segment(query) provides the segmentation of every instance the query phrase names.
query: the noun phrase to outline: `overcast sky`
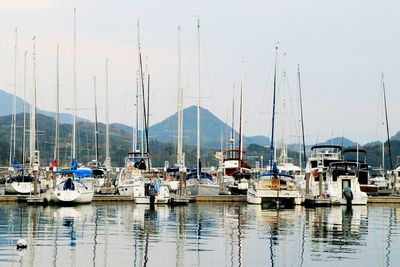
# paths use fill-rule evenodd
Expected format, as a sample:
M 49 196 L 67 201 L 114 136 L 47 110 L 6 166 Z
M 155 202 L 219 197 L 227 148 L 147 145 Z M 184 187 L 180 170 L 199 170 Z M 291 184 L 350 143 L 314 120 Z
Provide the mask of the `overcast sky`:
M 298 121 L 298 99 L 297 64 L 301 65 L 305 127 L 307 143 L 314 143 L 335 136 L 344 136 L 362 143 L 382 138 L 382 107 L 381 73 L 385 73 L 390 126 L 392 135 L 400 129 L 400 122 L 396 117 L 400 110 L 398 103 L 400 79 L 396 73 L 399 69 L 399 46 L 400 4 L 396 1 L 342 1 L 338 0 L 256 1 L 175 0 L 159 1 L 43 0 L 0 0 L 0 88 L 12 93 L 14 80 L 14 50 L 15 28 L 18 27 L 18 48 L 17 95 L 23 96 L 23 73 L 24 51 L 28 49 L 28 90 L 32 89 L 32 36 L 37 35 L 39 108 L 55 110 L 56 45 L 60 42 L 60 63 L 62 110 L 67 113 L 72 104 L 73 80 L 73 7 L 77 8 L 77 79 L 79 115 L 93 120 L 93 75 L 97 75 L 98 101 L 102 107 L 105 101 L 105 58 L 109 57 L 110 121 L 132 125 L 137 63 L 137 32 L 136 21 L 140 19 L 141 42 L 151 79 L 151 124 L 158 122 L 176 112 L 177 66 L 177 27 L 181 25 L 182 81 L 185 91 L 184 107 L 195 105 L 198 87 L 197 48 L 197 15 L 201 24 L 201 77 L 202 105 L 223 120 L 230 119 L 233 85 L 239 87 L 241 76 L 241 61 L 244 61 L 244 134 L 249 135 L 270 135 L 275 44 L 279 41 L 279 77 L 286 69 L 289 85 L 281 85 L 280 103 L 285 99 L 286 107 L 286 135 L 289 142 L 295 141 L 300 129 L 293 124 Z M 104 121 L 104 109 L 99 111 L 99 118 Z M 277 123 L 282 126 L 282 115 Z

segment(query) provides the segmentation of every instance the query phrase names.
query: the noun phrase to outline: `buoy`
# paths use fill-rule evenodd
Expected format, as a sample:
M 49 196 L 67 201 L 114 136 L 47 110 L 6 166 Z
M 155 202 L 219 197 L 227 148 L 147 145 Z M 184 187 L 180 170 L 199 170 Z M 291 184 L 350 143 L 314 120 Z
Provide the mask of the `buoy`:
M 27 248 L 27 244 L 28 245 L 26 240 L 24 239 L 19 239 L 17 242 L 17 249 L 23 249 Z

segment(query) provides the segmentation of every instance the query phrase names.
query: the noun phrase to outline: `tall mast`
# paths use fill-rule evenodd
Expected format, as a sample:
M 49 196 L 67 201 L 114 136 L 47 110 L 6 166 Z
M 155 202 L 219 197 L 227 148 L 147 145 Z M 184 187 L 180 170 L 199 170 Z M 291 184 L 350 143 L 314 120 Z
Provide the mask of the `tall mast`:
M 10 153 L 10 167 L 15 156 L 16 144 L 16 104 L 17 84 L 16 86 L 17 80 L 17 33 L 18 35 L 17 28 L 15 30 L 15 44 L 14 49 L 15 47 L 14 54 L 14 91 L 12 109 L 12 119 L 11 126 Z
M 109 147 L 109 97 L 108 78 L 108 58 L 106 58 L 106 160 L 107 164 L 110 160 Z
M 99 165 L 98 156 L 98 127 L 97 110 L 97 101 L 96 84 L 96 76 L 94 76 L 93 79 L 94 96 L 95 112 L 95 153 L 96 167 L 100 166 Z
M 197 27 L 198 31 L 198 94 L 197 113 L 197 177 L 199 180 L 200 176 L 200 127 L 200 109 L 201 83 L 201 70 L 200 51 L 200 20 L 198 19 Z
M 23 174 L 25 173 L 25 169 L 26 145 L 26 109 L 25 111 L 26 105 L 26 64 L 27 52 L 25 49 L 24 58 L 24 81 L 23 104 L 23 123 L 22 142 L 22 158 L 23 170 Z
M 55 137 L 54 156 L 54 160 L 60 160 L 59 155 L 59 44 L 57 44 L 57 53 L 56 72 L 56 114 Z
M 274 147 L 274 133 L 275 115 L 276 95 L 276 85 L 277 65 L 277 60 L 278 50 L 278 46 L 276 46 L 275 55 L 275 62 L 274 73 L 273 92 L 273 101 L 272 120 L 272 127 L 271 140 L 271 144 L 270 148 L 271 148 L 270 168 L 270 172 L 272 172 L 275 158 L 274 157 L 275 150 Z
M 36 99 L 37 95 L 36 90 L 37 90 L 36 85 L 36 49 L 35 45 L 36 37 L 35 35 L 33 38 L 33 87 L 31 104 L 30 125 L 30 169 L 33 170 L 35 162 L 36 138 Z
M 243 157 L 243 66 L 244 62 L 242 60 L 241 77 L 240 96 L 240 115 L 239 134 L 239 158 L 240 156 L 239 164 L 239 168 L 241 168 L 241 165 Z
M 183 152 L 183 89 L 181 85 L 181 47 L 180 42 L 181 28 L 179 25 L 178 32 L 178 108 L 178 154 L 177 152 L 178 157 L 177 161 L 179 165 L 185 165 L 184 161 Z
M 73 116 L 72 137 L 72 159 L 76 159 L 76 127 L 77 107 L 77 90 L 76 63 L 76 8 L 74 8 L 74 35 L 73 40 L 74 38 L 73 51 L 73 70 L 74 74 L 73 81 L 74 85 L 73 98 Z
M 303 113 L 302 98 L 301 81 L 300 69 L 300 65 L 298 65 L 298 77 L 299 95 L 300 105 L 301 123 L 302 132 L 303 148 L 303 155 L 304 163 L 306 163 L 306 151 L 305 142 L 304 125 Z M 299 166 L 300 168 L 302 167 L 300 166 Z
M 382 85 L 384 101 L 385 115 L 386 124 L 386 128 L 388 144 L 389 154 L 390 166 L 390 170 L 393 170 L 392 156 L 391 151 L 391 147 L 390 138 L 389 129 L 388 118 L 387 109 L 386 96 L 385 87 L 384 78 L 384 74 L 382 74 Z
M 134 128 L 135 128 L 133 132 L 133 150 L 134 152 L 138 151 L 138 145 L 139 127 L 139 87 L 139 69 L 136 73 L 136 102 L 135 104 L 136 110 L 135 114 L 136 112 L 135 124 L 136 124 Z
M 140 34 L 140 23 L 138 19 L 137 23 L 138 39 L 138 49 L 139 69 L 139 77 L 140 81 L 139 83 L 142 95 L 141 108 L 142 113 L 143 111 L 141 118 L 141 157 L 145 156 L 144 155 L 144 132 L 146 115 L 145 106 L 144 83 L 143 70 L 141 53 Z
M 177 125 L 178 129 L 177 130 L 178 134 L 177 135 L 178 140 L 177 141 L 177 163 L 179 166 L 184 165 L 183 160 L 183 139 L 182 141 L 183 127 L 182 105 L 183 95 L 183 91 L 181 87 L 181 55 L 180 38 L 181 28 L 179 25 L 178 30 L 178 81 L 177 109 L 177 113 L 178 121 Z

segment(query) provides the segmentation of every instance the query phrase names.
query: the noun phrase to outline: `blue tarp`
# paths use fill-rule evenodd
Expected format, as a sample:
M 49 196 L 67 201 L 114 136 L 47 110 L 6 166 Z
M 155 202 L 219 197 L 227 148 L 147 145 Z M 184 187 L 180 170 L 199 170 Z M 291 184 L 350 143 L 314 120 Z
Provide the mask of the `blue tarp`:
M 73 175 L 77 178 L 83 178 L 92 177 L 93 175 L 92 170 L 87 168 L 83 168 L 79 169 L 79 168 L 75 170 L 60 170 L 54 171 L 54 173 L 69 174 L 75 174 Z
M 11 166 L 16 169 L 21 169 L 25 166 L 22 164 L 18 163 L 18 162 L 15 157 L 12 162 Z

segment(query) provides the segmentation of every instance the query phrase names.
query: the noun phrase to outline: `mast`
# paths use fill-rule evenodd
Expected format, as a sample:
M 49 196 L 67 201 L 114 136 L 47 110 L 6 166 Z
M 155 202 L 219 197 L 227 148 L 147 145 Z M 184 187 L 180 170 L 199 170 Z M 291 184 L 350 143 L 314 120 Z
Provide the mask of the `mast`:
M 133 151 L 136 152 L 138 151 L 138 146 L 139 128 L 139 88 L 139 70 L 135 73 L 137 74 L 136 81 L 136 105 L 135 103 L 136 109 L 136 116 L 135 121 L 136 125 L 134 130 L 133 131 Z
M 270 168 L 270 172 L 274 171 L 273 170 L 274 160 L 275 160 L 274 155 L 275 151 L 274 146 L 274 132 L 275 116 L 276 96 L 276 85 L 277 65 L 277 60 L 278 50 L 278 46 L 276 46 L 275 49 L 275 63 L 274 72 L 273 91 L 273 101 L 272 120 L 272 125 L 271 142 L 270 151 L 271 149 Z
M 56 114 L 55 137 L 54 156 L 54 160 L 60 160 L 59 155 L 59 44 L 57 44 L 57 53 L 56 72 Z
M 140 33 L 140 23 L 138 19 L 137 23 L 138 39 L 138 49 L 139 69 L 139 75 L 140 81 L 139 83 L 142 94 L 141 110 L 143 113 L 141 119 L 141 156 L 143 159 L 144 155 L 144 130 L 146 122 L 145 123 L 146 117 L 145 105 L 144 84 L 144 79 L 143 75 L 144 75 L 143 71 L 142 58 L 141 54 Z
M 149 102 L 150 92 L 150 74 L 148 74 L 147 84 L 147 114 L 146 112 L 147 120 L 145 122 L 146 146 L 146 151 L 149 156 L 149 154 L 149 119 L 149 108 L 150 100 Z
M 10 140 L 10 166 L 12 165 L 12 161 L 15 159 L 16 141 L 16 104 L 17 84 L 16 86 L 17 80 L 17 34 L 18 32 L 16 27 L 15 30 L 15 44 L 14 49 L 15 47 L 14 54 L 14 91 L 12 109 L 12 116 Z
M 30 168 L 32 172 L 34 169 L 35 162 L 36 140 L 36 99 L 37 95 L 36 90 L 37 90 L 36 85 L 36 48 L 35 46 L 36 36 L 33 36 L 33 87 L 31 104 L 30 125 Z
M 242 60 L 241 76 L 240 95 L 240 115 L 239 134 L 239 168 L 241 168 L 242 161 L 243 157 L 243 66 L 244 62 Z
M 299 95 L 300 105 L 301 123 L 302 132 L 303 150 L 303 155 L 304 163 L 306 163 L 307 162 L 306 153 L 305 141 L 304 126 L 303 112 L 302 99 L 301 81 L 300 69 L 300 65 L 298 65 L 298 77 Z M 300 168 L 302 167 L 300 166 L 299 166 Z
M 235 87 L 233 84 L 233 90 L 232 107 L 232 113 L 231 130 L 231 141 L 230 139 L 231 145 L 231 150 L 233 150 L 235 145 L 235 141 L 234 124 L 234 119 L 235 103 Z M 233 157 L 233 152 L 231 152 L 231 157 Z
M 97 102 L 96 85 L 96 76 L 94 76 L 93 79 L 94 96 L 95 114 L 95 153 L 96 167 L 99 167 L 98 154 L 98 127 L 97 110 Z
M 197 113 L 197 177 L 199 180 L 200 176 L 200 127 L 200 108 L 201 82 L 201 70 L 200 51 L 200 20 L 198 19 L 197 27 L 198 31 L 198 94 Z
M 106 58 L 106 161 L 106 168 L 109 169 L 111 162 L 110 154 L 109 149 L 110 144 L 109 143 L 109 97 L 108 78 L 108 58 Z
M 179 25 L 178 30 L 178 82 L 177 108 L 177 115 L 178 119 L 177 128 L 177 139 L 178 137 L 177 144 L 177 163 L 180 167 L 184 165 L 183 158 L 183 142 L 182 138 L 183 132 L 183 114 L 182 107 L 183 95 L 183 91 L 181 87 L 181 53 L 180 38 L 181 28 Z
M 25 111 L 26 105 L 26 64 L 27 52 L 25 49 L 24 58 L 24 84 L 23 103 L 23 127 L 22 140 L 23 138 L 22 145 L 22 156 L 23 172 L 23 176 L 25 175 L 26 149 L 26 109 Z
M 384 101 L 385 114 L 386 124 L 386 128 L 388 144 L 389 153 L 390 167 L 391 169 L 389 170 L 393 170 L 392 156 L 391 151 L 391 146 L 390 139 L 389 128 L 388 119 L 387 108 L 386 97 L 386 93 L 384 79 L 384 74 L 382 74 L 382 85 Z
M 74 85 L 73 98 L 73 102 L 74 100 L 73 107 L 73 115 L 72 136 L 72 160 L 76 159 L 76 127 L 77 107 L 77 90 L 76 63 L 76 8 L 74 8 L 74 33 L 73 42 L 74 40 L 73 49 L 73 73 L 74 71 L 73 80 Z

